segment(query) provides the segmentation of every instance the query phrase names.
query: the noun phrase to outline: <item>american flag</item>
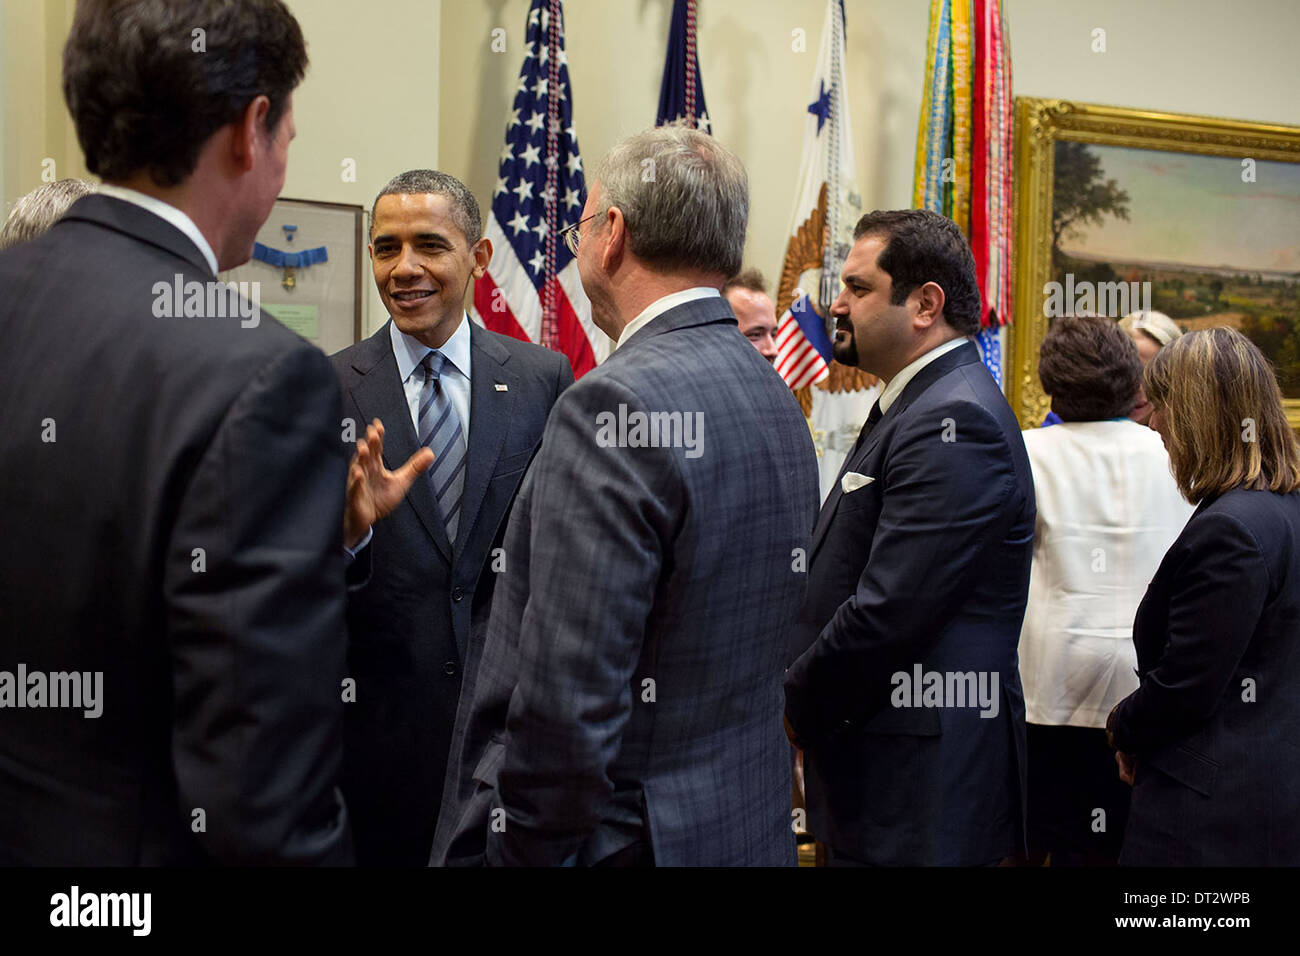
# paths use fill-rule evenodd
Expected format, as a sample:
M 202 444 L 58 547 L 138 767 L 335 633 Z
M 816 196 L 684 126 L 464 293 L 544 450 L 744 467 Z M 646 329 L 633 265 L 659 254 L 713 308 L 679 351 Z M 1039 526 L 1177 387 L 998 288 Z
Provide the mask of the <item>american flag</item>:
M 563 34 L 563 16 L 561 0 L 533 0 L 527 19 L 526 49 L 500 159 L 486 234 L 493 244 L 493 256 L 487 273 L 476 281 L 471 316 L 489 329 L 562 352 L 569 358 L 575 377 L 583 375 L 608 355 L 610 341 L 592 322 L 590 304 L 581 286 L 575 261 L 559 234 L 566 226 L 577 222 L 586 198 L 585 180 L 572 115 L 572 99 Z
M 805 293 L 785 311 L 779 321 L 775 340 L 777 351 L 774 367 L 791 389 L 803 388 L 820 381 L 828 376 L 831 356 L 831 344 L 821 316 L 815 311 L 810 297 Z

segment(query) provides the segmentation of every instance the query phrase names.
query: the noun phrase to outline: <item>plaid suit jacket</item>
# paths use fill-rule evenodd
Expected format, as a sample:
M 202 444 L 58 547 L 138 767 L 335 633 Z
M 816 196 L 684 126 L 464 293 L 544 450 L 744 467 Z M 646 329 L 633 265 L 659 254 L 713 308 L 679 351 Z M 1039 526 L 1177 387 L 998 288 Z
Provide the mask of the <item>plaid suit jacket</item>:
M 541 449 L 522 485 L 505 538 L 506 567 L 499 581 L 485 644 L 467 674 L 431 863 L 591 864 L 636 841 L 648 843 L 659 865 L 783 865 L 796 859 L 791 821 L 789 752 L 783 729 L 783 681 L 789 635 L 805 593 L 805 555 L 818 506 L 814 448 L 798 404 L 773 369 L 740 334 L 726 300 L 711 297 L 673 307 L 633 335 L 612 357 L 560 396 L 544 431 Z

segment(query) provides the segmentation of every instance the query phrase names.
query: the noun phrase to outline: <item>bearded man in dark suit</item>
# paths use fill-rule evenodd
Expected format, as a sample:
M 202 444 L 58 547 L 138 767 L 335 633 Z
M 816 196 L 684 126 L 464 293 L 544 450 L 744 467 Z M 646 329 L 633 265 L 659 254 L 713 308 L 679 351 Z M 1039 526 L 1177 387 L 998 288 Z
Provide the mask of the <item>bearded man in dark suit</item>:
M 810 830 L 829 847 L 831 863 L 889 865 L 994 865 L 1024 846 L 1025 731 L 1016 651 L 1026 603 L 1036 511 L 1030 468 L 1019 425 L 969 336 L 979 330 L 981 304 L 971 252 L 955 223 L 927 210 L 872 212 L 861 219 L 842 271 L 843 290 L 830 310 L 836 321 L 835 359 L 879 376 L 882 392 L 821 511 L 811 543 L 808 600 L 794 633 L 793 662 L 786 680 L 787 714 L 795 742 L 804 748 Z

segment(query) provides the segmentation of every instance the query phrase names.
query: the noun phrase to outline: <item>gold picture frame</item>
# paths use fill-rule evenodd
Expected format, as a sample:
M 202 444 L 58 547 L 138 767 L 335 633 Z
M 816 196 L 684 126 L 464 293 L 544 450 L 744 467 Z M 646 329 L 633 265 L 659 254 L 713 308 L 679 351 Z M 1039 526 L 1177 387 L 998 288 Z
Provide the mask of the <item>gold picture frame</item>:
M 1068 142 L 1300 164 L 1300 127 L 1238 121 L 1209 117 L 1075 103 L 1067 100 L 1020 97 L 1015 99 L 1015 211 L 1017 228 L 1013 260 L 1016 279 L 1014 322 L 1008 337 L 1007 397 L 1023 428 L 1039 426 L 1051 407 L 1037 377 L 1038 354 L 1049 324 L 1042 292 L 1052 276 L 1054 173 L 1057 142 Z M 1300 398 L 1284 401 L 1292 428 L 1300 426 Z

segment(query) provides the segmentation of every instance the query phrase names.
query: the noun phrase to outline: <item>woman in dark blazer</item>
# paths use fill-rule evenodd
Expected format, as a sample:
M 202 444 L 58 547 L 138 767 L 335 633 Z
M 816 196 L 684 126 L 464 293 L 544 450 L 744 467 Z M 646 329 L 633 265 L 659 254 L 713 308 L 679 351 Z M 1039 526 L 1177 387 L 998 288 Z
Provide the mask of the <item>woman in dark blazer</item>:
M 1234 329 L 1215 328 L 1183 336 L 1157 354 L 1145 372 L 1143 386 L 1154 408 L 1150 424 L 1164 439 L 1180 491 L 1197 509 L 1161 563 L 1138 610 L 1133 628 L 1140 687 L 1114 707 L 1106 724 L 1123 778 L 1134 787 L 1120 863 L 1128 865 L 1300 865 L 1300 492 L 1300 452 L 1287 422 L 1273 371 L 1257 347 Z

